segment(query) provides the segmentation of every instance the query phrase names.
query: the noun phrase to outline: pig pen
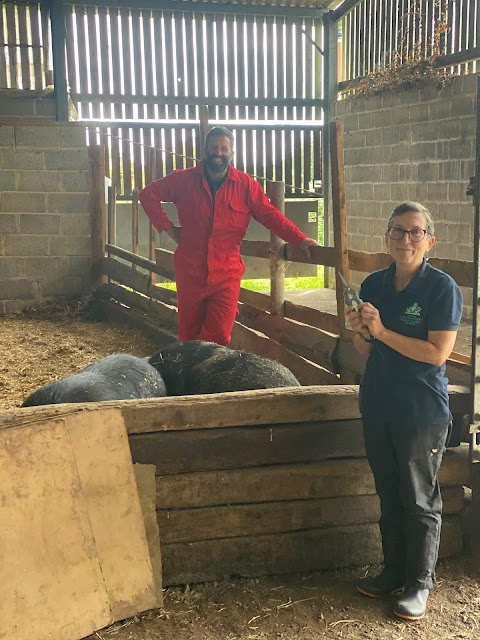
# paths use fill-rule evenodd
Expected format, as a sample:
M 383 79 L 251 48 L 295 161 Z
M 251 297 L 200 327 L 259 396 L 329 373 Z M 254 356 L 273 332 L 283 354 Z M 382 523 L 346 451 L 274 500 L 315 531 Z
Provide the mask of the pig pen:
M 120 411 L 128 433 L 133 461 L 156 465 L 156 505 L 162 552 L 164 586 L 227 579 L 231 577 L 297 573 L 376 563 L 382 559 L 378 527 L 379 505 L 365 455 L 361 425 L 357 405 L 358 387 L 348 385 L 329 385 L 107 403 L 42 407 L 6 411 L 0 415 L 0 426 L 29 418 L 55 421 L 63 413 L 78 412 L 81 420 L 90 421 L 96 409 Z M 447 452 L 440 474 L 444 503 L 444 517 L 440 555 L 445 558 L 462 552 L 465 506 L 465 486 L 469 484 L 468 446 L 464 444 Z M 461 413 L 466 410 L 469 397 L 464 387 L 451 387 L 451 410 Z

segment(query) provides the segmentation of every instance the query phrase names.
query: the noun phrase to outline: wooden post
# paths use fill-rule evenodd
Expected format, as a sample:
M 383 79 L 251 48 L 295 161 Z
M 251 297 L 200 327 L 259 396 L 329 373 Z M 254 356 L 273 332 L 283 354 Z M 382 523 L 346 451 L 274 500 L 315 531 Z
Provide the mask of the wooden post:
M 470 453 L 471 471 L 472 501 L 470 529 L 472 535 L 472 552 L 477 570 L 480 570 L 480 547 L 475 534 L 480 527 L 480 445 L 478 441 L 480 432 L 480 342 L 479 338 L 480 318 L 480 183 L 480 77 L 477 86 L 477 114 L 475 175 L 469 193 L 473 196 L 474 214 L 474 276 L 473 299 L 472 341 L 471 364 L 471 399 Z
M 284 316 L 284 296 L 285 260 L 278 257 L 278 250 L 283 245 L 283 241 L 272 232 L 270 234 L 270 277 L 271 281 L 270 290 L 270 311 L 272 315 Z M 271 181 L 269 184 L 269 196 L 272 203 L 276 208 L 284 214 L 285 210 L 285 183 L 278 181 Z
M 156 147 L 150 147 L 149 152 L 149 159 L 150 181 L 156 180 L 157 176 L 157 166 L 156 159 L 157 161 Z M 149 227 L 149 259 L 155 262 L 156 258 L 155 251 L 156 239 L 156 235 L 154 226 L 150 222 Z M 156 274 L 150 271 L 150 282 L 152 285 L 156 285 Z
M 344 161 L 343 132 L 340 122 L 332 121 L 329 125 L 329 131 L 331 158 L 332 207 L 333 219 L 334 244 L 336 259 L 336 289 L 337 311 L 339 323 L 340 336 L 345 338 L 346 332 L 343 287 L 338 275 L 339 270 L 345 279 L 349 281 L 349 267 L 345 193 L 344 172 Z
M 209 129 L 209 110 L 208 105 L 202 105 L 199 107 L 200 125 L 199 129 L 200 133 L 200 149 L 203 149 L 205 141 L 205 139 Z M 198 149 L 197 151 L 197 157 L 199 157 Z
M 138 196 L 139 192 L 138 189 L 134 189 L 132 193 L 132 252 L 138 256 L 139 237 L 138 226 Z M 138 265 L 132 264 L 132 269 L 136 270 Z
M 333 10 L 323 14 L 324 39 L 323 43 L 324 49 L 324 79 L 323 94 L 325 100 L 323 114 L 322 145 L 323 156 L 322 177 L 324 200 L 324 246 L 330 246 L 331 239 L 330 220 L 333 205 L 330 190 L 331 175 L 329 125 L 331 114 L 334 110 L 337 96 L 337 77 L 338 73 L 337 46 L 337 23 Z M 334 279 L 331 268 L 325 267 L 324 283 L 327 288 Z
M 91 275 L 92 285 L 99 283 L 99 264 L 105 253 L 106 225 L 105 190 L 105 153 L 103 145 L 93 145 L 88 147 L 88 172 L 90 199 L 91 248 L 91 258 L 92 268 Z

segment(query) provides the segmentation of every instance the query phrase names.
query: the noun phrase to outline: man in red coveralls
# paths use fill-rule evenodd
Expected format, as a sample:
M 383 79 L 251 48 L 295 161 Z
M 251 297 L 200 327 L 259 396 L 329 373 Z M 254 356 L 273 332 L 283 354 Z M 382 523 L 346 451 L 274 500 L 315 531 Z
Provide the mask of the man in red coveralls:
M 233 135 L 227 128 L 215 127 L 206 134 L 204 160 L 192 168 L 176 171 L 151 183 L 139 193 L 139 198 L 147 215 L 155 228 L 160 232 L 165 231 L 177 244 L 174 259 L 177 292 L 179 327 L 178 340 L 204 340 L 224 345 L 228 344 L 236 313 L 241 280 L 245 267 L 240 255 L 240 246 L 252 217 L 288 243 L 298 246 L 310 257 L 309 247 L 318 243 L 304 234 L 277 209 L 270 203 L 259 183 L 247 174 L 236 169 L 231 164 L 233 157 Z M 174 226 L 161 205 L 161 201 L 174 203 L 177 207 L 180 226 Z

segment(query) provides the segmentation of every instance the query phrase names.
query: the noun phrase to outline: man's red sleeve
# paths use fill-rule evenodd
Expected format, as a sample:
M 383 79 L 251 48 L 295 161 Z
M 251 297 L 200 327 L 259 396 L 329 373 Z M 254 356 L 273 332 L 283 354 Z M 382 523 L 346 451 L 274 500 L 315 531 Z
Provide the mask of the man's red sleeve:
M 139 194 L 139 199 L 147 216 L 157 231 L 162 232 L 174 225 L 169 218 L 161 204 L 163 202 L 174 202 L 175 198 L 175 185 L 176 181 L 173 177 L 174 173 L 157 180 L 146 186 Z
M 302 239 L 309 237 L 305 233 L 301 232 L 296 225 L 289 220 L 275 207 L 271 203 L 259 183 L 252 179 L 250 183 L 251 208 L 251 212 L 254 219 L 285 241 L 293 245 L 299 245 Z

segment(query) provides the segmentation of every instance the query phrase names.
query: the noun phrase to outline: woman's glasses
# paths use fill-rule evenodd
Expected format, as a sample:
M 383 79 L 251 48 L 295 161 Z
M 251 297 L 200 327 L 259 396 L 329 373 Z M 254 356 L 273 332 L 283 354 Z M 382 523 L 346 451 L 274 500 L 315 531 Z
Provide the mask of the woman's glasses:
M 410 230 L 403 229 L 402 227 L 397 226 L 393 226 L 387 230 L 387 233 L 390 238 L 394 240 L 402 240 L 407 233 L 412 242 L 421 242 L 425 237 L 428 231 L 420 228 L 414 228 Z

